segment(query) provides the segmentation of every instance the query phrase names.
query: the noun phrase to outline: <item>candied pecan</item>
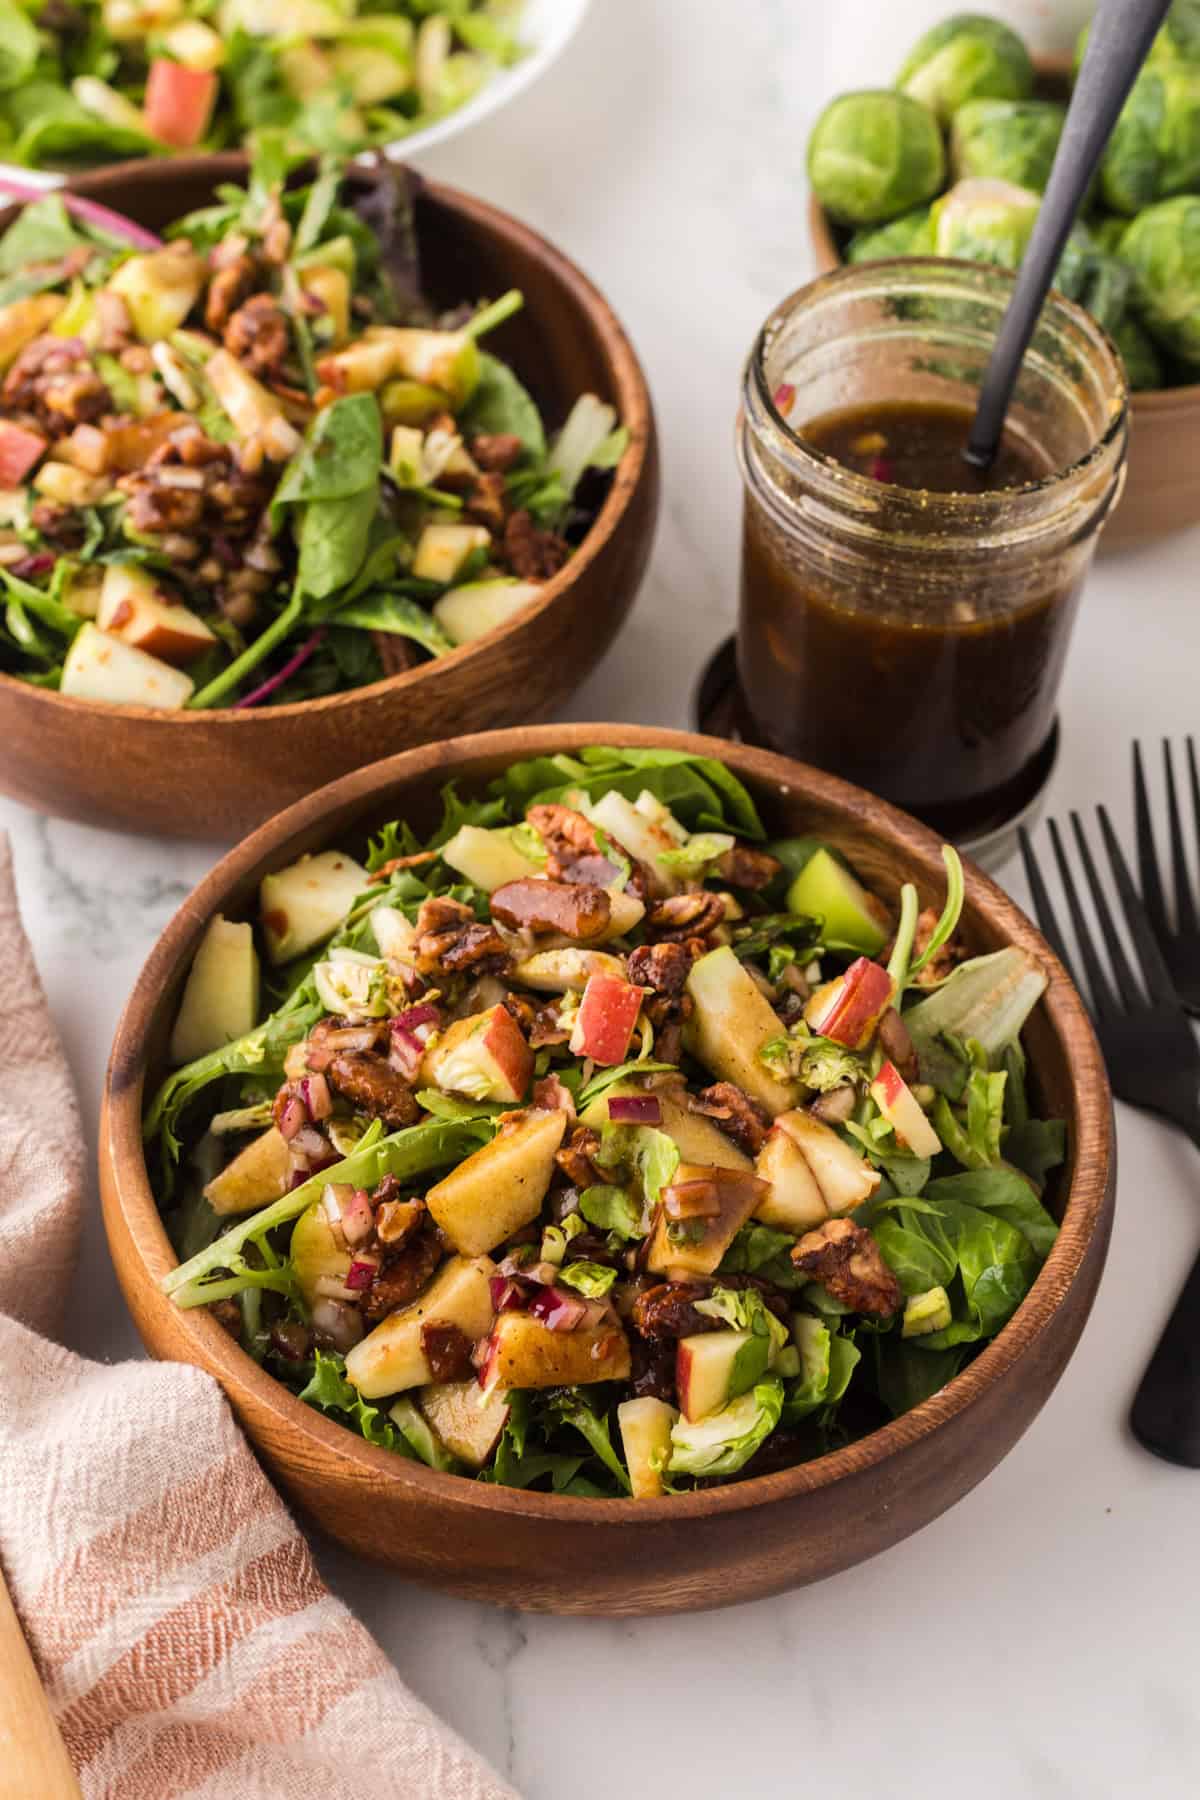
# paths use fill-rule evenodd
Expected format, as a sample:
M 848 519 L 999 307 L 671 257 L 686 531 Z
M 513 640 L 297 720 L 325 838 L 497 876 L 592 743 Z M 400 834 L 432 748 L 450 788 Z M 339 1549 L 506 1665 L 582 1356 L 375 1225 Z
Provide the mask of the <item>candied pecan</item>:
M 133 337 L 133 327 L 129 310 L 122 296 L 101 287 L 95 294 L 93 304 L 99 333 L 98 348 L 103 352 L 115 354 L 128 347 Z
M 496 536 L 503 532 L 506 514 L 505 499 L 505 483 L 503 474 L 486 472 L 477 476 L 471 483 L 466 495 L 463 513 L 464 518 L 483 525 Z
M 189 530 L 201 525 L 205 508 L 203 492 L 198 489 L 175 487 L 161 483 L 153 470 L 122 476 L 116 485 L 128 496 L 128 519 L 136 530 L 152 534 Z
M 797 1268 L 825 1286 L 831 1295 L 861 1314 L 882 1318 L 892 1316 L 904 1302 L 900 1286 L 869 1231 L 846 1218 L 833 1218 L 802 1236 L 791 1250 L 791 1260 Z
M 724 1321 L 696 1311 L 696 1301 L 709 1297 L 713 1288 L 713 1282 L 706 1280 L 684 1282 L 665 1281 L 647 1288 L 639 1294 L 633 1305 L 632 1320 L 636 1331 L 644 1338 L 655 1341 L 669 1340 L 724 1328 Z
M 782 865 L 777 859 L 765 852 L 738 842 L 720 857 L 717 866 L 720 877 L 734 886 L 750 890 L 758 890 L 767 886 L 781 870 Z
M 416 967 L 420 973 L 443 976 L 469 970 L 475 975 L 490 973 L 504 974 L 511 967 L 511 960 L 506 946 L 493 925 L 477 922 L 470 908 L 452 900 L 436 897 L 423 901 L 417 919 Z
M 426 1210 L 423 1202 L 416 1200 L 403 1201 L 395 1198 L 388 1198 L 378 1205 L 376 1216 L 376 1232 L 381 1243 L 390 1248 L 397 1247 L 422 1225 Z
M 749 1156 L 755 1157 L 764 1144 L 771 1124 L 770 1114 L 735 1084 L 724 1080 L 710 1086 L 689 1101 L 689 1110 L 713 1118 L 725 1134 Z
M 650 989 L 656 994 L 673 997 L 682 994 L 693 960 L 690 950 L 686 944 L 674 941 L 664 941 L 656 944 L 640 946 L 632 951 L 627 960 L 628 979 L 635 985 Z
M 676 1354 L 673 1343 L 668 1340 L 649 1341 L 635 1336 L 631 1341 L 631 1389 L 635 1397 L 653 1397 L 673 1405 L 676 1401 Z
M 232 314 L 224 328 L 223 337 L 225 348 L 256 376 L 280 375 L 290 347 L 289 329 L 286 318 L 270 294 L 260 293 L 252 296 Z
M 405 672 L 419 664 L 420 657 L 415 645 L 409 640 L 389 631 L 373 630 L 369 634 L 386 678 Z
M 545 874 L 550 879 L 589 883 L 608 888 L 619 872 L 601 851 L 595 826 L 581 813 L 560 803 L 543 803 L 529 807 L 526 820 L 541 837 L 548 853 Z M 648 890 L 645 869 L 630 857 L 631 875 L 626 885 L 627 890 L 643 898 Z
M 561 1026 L 557 1007 L 551 1002 L 537 1009 L 529 1031 L 530 1048 L 535 1050 L 568 1042 L 571 1034 L 568 1030 Z
M 47 500 L 38 500 L 32 507 L 30 517 L 33 528 L 49 542 L 64 550 L 77 549 L 83 544 L 86 534 L 86 525 L 78 512 Z
M 704 938 L 726 920 L 725 904 L 720 894 L 703 890 L 697 890 L 657 900 L 650 906 L 645 919 L 646 930 L 657 940 L 681 941 Z
M 544 580 L 550 578 L 564 566 L 571 551 L 565 539 L 555 532 L 537 528 L 528 510 L 520 509 L 509 516 L 505 526 L 503 542 L 504 560 L 513 574 L 524 580 Z
M 310 1353 L 312 1345 L 311 1333 L 306 1326 L 297 1321 L 281 1321 L 272 1326 L 270 1336 L 272 1346 L 284 1360 L 297 1363 L 305 1360 Z
M 487 472 L 507 473 L 519 459 L 523 450 L 522 440 L 514 434 L 509 433 L 479 434 L 471 439 L 469 446 L 470 454 L 481 469 Z
M 919 1058 L 910 1033 L 894 1007 L 889 1007 L 884 1013 L 879 1023 L 878 1034 L 881 1047 L 905 1081 L 911 1082 L 919 1079 Z
M 600 1138 L 597 1132 L 587 1127 L 576 1125 L 566 1143 L 555 1153 L 555 1162 L 573 1188 L 581 1189 L 602 1184 L 604 1179 L 592 1160 L 600 1145 Z
M 368 1318 L 374 1320 L 411 1303 L 427 1286 L 443 1255 L 441 1237 L 433 1228 L 427 1228 L 407 1239 L 398 1255 L 388 1257 L 377 1273 L 371 1287 L 366 1291 L 364 1310 Z
M 561 934 L 581 942 L 588 942 L 603 936 L 611 917 L 611 902 L 607 891 L 596 885 L 530 878 L 523 878 L 504 884 L 492 893 L 489 906 L 493 917 L 512 930 L 528 930 L 535 935 Z
M 388 882 L 392 874 L 403 869 L 426 865 L 437 859 L 438 851 L 425 851 L 389 859 L 378 867 L 369 878 L 369 885 L 376 885 Z
M 209 1310 L 218 1323 L 234 1338 L 240 1338 L 242 1325 L 242 1316 L 241 1309 L 236 1299 L 226 1298 L 210 1304 Z
M 913 979 L 916 987 L 935 987 L 946 979 L 966 955 L 966 948 L 956 933 L 942 946 Z M 926 908 L 919 914 L 912 950 L 912 960 L 916 960 L 926 949 L 941 916 L 936 908 Z M 894 938 L 880 955 L 880 961 L 886 961 L 894 944 Z
M 256 262 L 249 254 L 243 254 L 214 274 L 210 283 L 205 305 L 205 323 L 209 330 L 221 334 L 235 312 L 254 290 L 258 277 Z
M 473 1344 L 457 1324 L 440 1320 L 426 1320 L 421 1323 L 420 1330 L 421 1349 L 429 1366 L 431 1381 L 443 1383 L 470 1379 L 474 1372 L 472 1361 Z
M 395 1070 L 379 1055 L 364 1051 L 352 1051 L 335 1055 L 325 1072 L 329 1084 L 358 1111 L 380 1119 L 392 1130 L 404 1128 L 416 1122 L 420 1109 L 411 1088 Z
M 0 394 L 7 411 L 26 414 L 52 437 L 65 436 L 78 424 L 89 422 L 114 411 L 113 398 L 90 362 L 83 340 L 46 334 L 31 341 L 22 349 L 6 375 Z
M 654 1057 L 656 1061 L 678 1065 L 683 1055 L 683 1025 L 694 1009 L 690 996 L 685 994 L 677 996 L 653 995 L 644 1003 L 644 1013 L 654 1031 Z

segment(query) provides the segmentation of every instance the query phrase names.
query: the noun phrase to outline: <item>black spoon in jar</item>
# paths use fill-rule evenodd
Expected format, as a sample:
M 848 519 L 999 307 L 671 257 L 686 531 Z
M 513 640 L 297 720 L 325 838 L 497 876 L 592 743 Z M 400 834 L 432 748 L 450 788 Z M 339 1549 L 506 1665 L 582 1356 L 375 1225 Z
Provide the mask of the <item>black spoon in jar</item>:
M 986 471 L 996 455 L 1016 380 L 1068 237 L 1130 89 L 1169 10 L 1170 0 L 1100 0 L 1090 30 L 1086 53 L 1075 87 L 1042 204 L 987 366 L 974 419 L 963 454 L 970 467 Z

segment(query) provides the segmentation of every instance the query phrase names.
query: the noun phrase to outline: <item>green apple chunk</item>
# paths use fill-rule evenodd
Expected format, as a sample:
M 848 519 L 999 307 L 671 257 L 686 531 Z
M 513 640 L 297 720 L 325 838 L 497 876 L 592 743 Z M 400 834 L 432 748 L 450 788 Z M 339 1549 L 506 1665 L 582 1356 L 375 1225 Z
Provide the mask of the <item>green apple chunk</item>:
M 500 1387 L 486 1395 L 475 1378 L 464 1381 L 431 1384 L 420 1389 L 416 1397 L 417 1405 L 440 1441 L 453 1456 L 474 1469 L 483 1467 L 495 1449 L 510 1413 L 510 1405 L 506 1394 Z
M 292 1168 L 287 1144 L 274 1125 L 246 1146 L 204 1189 L 204 1195 L 215 1212 L 222 1215 L 242 1213 L 258 1209 L 280 1198 L 290 1190 Z
M 211 921 L 193 960 L 170 1042 L 170 1060 L 181 1065 L 211 1053 L 249 1032 L 257 1022 L 259 999 L 259 968 L 251 924 L 228 921 L 218 913 Z
M 616 956 L 575 946 L 565 946 L 556 949 L 539 951 L 517 965 L 514 975 L 520 984 L 542 992 L 583 991 L 592 975 L 598 973 L 605 974 L 617 979 L 624 979 L 625 966 Z
M 692 1336 L 679 1340 L 676 1357 L 676 1377 L 681 1409 L 686 1418 L 693 1421 L 708 1416 L 754 1386 L 766 1371 L 770 1352 L 770 1338 L 747 1331 L 720 1331 Z
M 829 1214 L 836 1215 L 850 1212 L 869 1198 L 880 1184 L 880 1174 L 832 1128 L 805 1111 L 795 1110 L 781 1116 L 777 1122 L 800 1148 L 819 1187 Z
M 615 790 L 610 791 L 584 809 L 591 821 L 615 841 L 620 848 L 645 865 L 649 873 L 652 891 L 659 897 L 677 893 L 683 885 L 676 873 L 660 860 L 664 853 L 678 851 L 686 841 L 687 833 L 665 808 L 659 808 L 655 817 L 642 808 L 641 798 L 636 806 Z
M 188 675 L 87 621 L 75 635 L 65 659 L 59 689 L 66 696 L 103 704 L 136 706 L 162 710 L 180 710 L 192 695 L 195 685 Z
M 755 1211 L 755 1218 L 778 1229 L 801 1233 L 822 1223 L 829 1214 L 821 1188 L 800 1146 L 786 1128 L 785 1122 L 791 1115 L 783 1114 L 771 1130 L 755 1161 L 756 1172 L 769 1188 Z
M 675 1408 L 656 1398 L 646 1396 L 621 1402 L 617 1408 L 617 1419 L 634 1499 L 651 1499 L 660 1497 L 664 1491 L 662 1476 L 670 1456 L 672 1428 L 679 1416 Z
M 739 1228 L 750 1218 L 766 1193 L 765 1184 L 751 1172 L 723 1167 L 680 1163 L 671 1183 L 663 1189 L 645 1264 L 650 1272 L 686 1271 L 688 1275 L 707 1275 L 715 1271 Z
M 419 579 L 444 584 L 452 583 L 472 555 L 479 550 L 486 550 L 491 542 L 489 532 L 482 526 L 455 524 L 432 524 L 424 527 L 415 549 L 411 570 L 412 575 Z
M 554 1171 L 554 1159 L 566 1129 L 566 1113 L 533 1111 L 511 1125 L 461 1163 L 425 1195 L 429 1211 L 451 1245 L 465 1256 L 476 1256 L 495 1247 L 537 1216 Z
M 421 1325 L 433 1322 L 456 1325 L 471 1341 L 487 1335 L 494 1318 L 489 1281 L 496 1268 L 489 1257 L 482 1256 L 469 1260 L 455 1256 L 445 1263 L 421 1296 L 409 1306 L 387 1316 L 346 1355 L 346 1378 L 369 1400 L 429 1384 L 434 1377 L 421 1343 Z
M 147 344 L 167 338 L 183 324 L 199 296 L 207 273 L 204 259 L 195 253 L 186 241 L 182 240 L 163 249 L 131 257 L 121 265 L 108 283 L 108 289 L 124 301 L 136 333 Z
M 483 1012 L 455 1021 L 429 1048 L 421 1065 L 421 1079 L 447 1093 L 517 1105 L 526 1094 L 533 1071 L 534 1055 L 517 1022 L 501 1003 Z
M 787 902 L 789 912 L 822 918 L 825 938 L 873 957 L 881 950 L 891 934 L 892 920 L 886 908 L 829 849 L 822 847 L 815 851 L 789 888 Z
M 795 1105 L 800 1091 L 797 1083 L 780 1081 L 764 1067 L 757 1054 L 763 1044 L 781 1035 L 780 1019 L 731 948 L 723 945 L 702 957 L 692 966 L 686 985 L 695 1009 L 686 1029 L 687 1047 L 717 1078 L 732 1081 L 775 1116 Z
M 751 1161 L 708 1116 L 688 1110 L 684 1089 L 681 1084 L 676 1091 L 663 1086 L 653 1090 L 659 1102 L 661 1121 L 658 1127 L 677 1145 L 682 1162 L 748 1171 L 754 1167 Z M 601 1130 L 610 1123 L 609 1101 L 614 1098 L 642 1093 L 648 1090 L 635 1079 L 613 1085 L 590 1103 L 581 1116 L 581 1123 L 595 1130 Z
M 553 1329 L 529 1313 L 507 1312 L 497 1317 L 479 1376 L 485 1391 L 582 1385 L 601 1381 L 628 1380 L 631 1370 L 629 1342 L 622 1328 L 614 1319 L 568 1331 Z
M 509 882 L 536 876 L 540 868 L 521 853 L 507 830 L 483 828 L 466 824 L 443 846 L 440 853 L 443 860 L 475 886 L 489 893 Z
M 310 1310 L 319 1296 L 317 1283 L 323 1279 L 343 1285 L 353 1259 L 344 1242 L 335 1238 L 322 1195 L 309 1206 L 296 1223 L 290 1245 L 290 1259 L 301 1296 Z
M 367 889 L 370 880 L 366 870 L 343 852 L 328 851 L 304 857 L 282 870 L 264 877 L 260 887 L 260 915 L 271 962 L 280 965 L 307 951 L 335 931 L 351 909 L 356 898 Z
M 436 622 L 456 646 L 467 644 L 507 623 L 544 592 L 544 584 L 505 578 L 489 578 L 461 584 L 450 589 L 433 604 L 432 613 Z

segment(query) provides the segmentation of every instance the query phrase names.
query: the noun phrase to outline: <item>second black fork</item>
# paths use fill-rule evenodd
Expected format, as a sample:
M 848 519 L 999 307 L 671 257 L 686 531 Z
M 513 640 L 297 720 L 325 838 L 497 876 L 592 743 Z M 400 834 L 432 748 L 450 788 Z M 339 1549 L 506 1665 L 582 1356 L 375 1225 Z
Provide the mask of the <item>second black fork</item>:
M 1183 815 L 1176 779 L 1171 741 L 1164 739 L 1162 747 L 1167 804 L 1174 921 L 1169 917 L 1154 835 L 1148 789 L 1139 742 L 1133 742 L 1133 771 L 1139 879 L 1145 911 L 1180 1000 L 1189 1012 L 1200 1017 L 1200 918 L 1184 840 Z M 1200 777 L 1194 740 L 1189 736 L 1186 740 L 1188 787 L 1195 833 L 1200 842 Z

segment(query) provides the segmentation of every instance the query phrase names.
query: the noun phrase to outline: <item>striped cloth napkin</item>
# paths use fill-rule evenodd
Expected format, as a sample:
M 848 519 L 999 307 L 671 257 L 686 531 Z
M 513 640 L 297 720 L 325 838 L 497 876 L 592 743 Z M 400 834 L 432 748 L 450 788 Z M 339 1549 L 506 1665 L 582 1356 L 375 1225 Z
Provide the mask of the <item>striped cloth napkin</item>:
M 5 996 L 6 1027 L 0 1038 L 0 1470 L 0 1562 L 86 1800 L 365 1800 L 516 1800 L 516 1796 L 412 1695 L 366 1630 L 324 1589 L 302 1536 L 257 1465 L 213 1379 L 191 1367 L 143 1362 L 106 1366 L 85 1361 L 49 1338 L 60 1320 L 76 1253 L 86 1173 L 80 1122 L 70 1077 L 18 917 L 7 840 L 0 834 L 0 990 Z

